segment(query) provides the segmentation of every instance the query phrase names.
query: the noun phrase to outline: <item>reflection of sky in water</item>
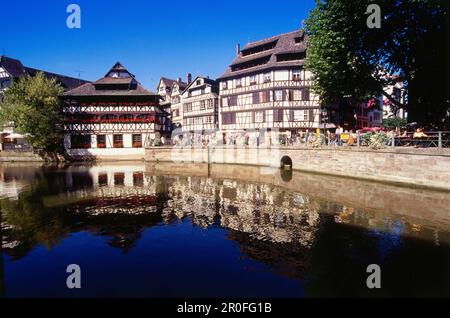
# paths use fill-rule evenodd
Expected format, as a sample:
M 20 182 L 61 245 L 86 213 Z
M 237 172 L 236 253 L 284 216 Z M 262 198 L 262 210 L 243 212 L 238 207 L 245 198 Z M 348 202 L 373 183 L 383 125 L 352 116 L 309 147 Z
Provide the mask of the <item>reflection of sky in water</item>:
M 403 242 L 403 235 L 405 231 L 405 225 L 402 221 L 398 220 L 393 221 L 387 218 L 386 218 L 384 223 L 385 229 L 371 229 L 368 231 L 370 236 L 374 237 L 378 239 L 377 244 L 378 252 L 380 257 L 385 260 L 388 255 L 395 250 L 401 247 Z
M 388 287 L 390 280 L 395 288 L 385 290 L 402 295 L 423 289 L 431 295 L 442 295 L 446 290 L 442 286 L 450 275 L 445 266 L 440 267 L 442 260 L 450 259 L 450 252 L 445 240 L 440 246 L 435 242 L 448 236 L 448 231 L 442 230 L 438 236 L 434 226 L 380 210 L 375 211 L 352 207 L 351 202 L 342 203 L 273 185 L 229 179 L 183 176 L 155 176 L 150 173 L 139 172 L 139 179 L 134 168 L 122 173 L 119 169 L 108 173 L 107 183 L 100 186 L 100 176 L 107 174 L 101 168 L 72 172 L 64 170 L 41 175 L 40 180 L 19 198 L 21 205 L 12 200 L 2 202 L 3 221 L 8 220 L 12 223 L 2 229 L 6 284 L 10 296 L 33 295 L 68 295 L 58 284 L 64 273 L 65 263 L 79 260 L 88 271 L 90 280 L 97 283 L 80 292 L 81 296 L 109 295 L 126 296 L 185 296 L 206 295 L 251 297 L 256 296 L 371 296 L 365 285 L 365 268 L 372 263 L 382 264 Z M 403 285 L 388 276 L 396 277 L 399 270 L 411 263 L 413 267 L 403 277 L 415 275 L 422 278 L 416 286 Z M 28 272 L 51 273 L 57 271 L 59 276 L 48 279 L 47 285 L 42 284 L 48 274 L 29 278 Z M 110 286 L 110 276 L 118 277 L 117 286 Z M 427 255 L 425 264 L 420 264 L 417 255 Z M 115 183 L 115 175 L 122 176 L 120 186 Z M 136 180 L 140 186 L 132 186 Z

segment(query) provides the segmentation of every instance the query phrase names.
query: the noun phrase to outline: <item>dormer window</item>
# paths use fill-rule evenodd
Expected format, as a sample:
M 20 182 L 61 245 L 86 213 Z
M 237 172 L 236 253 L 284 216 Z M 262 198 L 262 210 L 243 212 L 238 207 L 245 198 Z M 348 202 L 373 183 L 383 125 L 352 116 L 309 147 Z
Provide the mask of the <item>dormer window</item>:
M 295 81 L 300 81 L 301 79 L 301 70 L 293 70 L 292 73 L 292 80 Z

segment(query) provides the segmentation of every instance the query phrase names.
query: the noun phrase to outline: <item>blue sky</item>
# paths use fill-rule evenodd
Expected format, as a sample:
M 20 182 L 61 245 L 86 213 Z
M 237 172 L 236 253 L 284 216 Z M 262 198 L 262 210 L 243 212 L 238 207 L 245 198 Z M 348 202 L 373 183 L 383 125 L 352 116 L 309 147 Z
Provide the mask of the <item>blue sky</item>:
M 0 33 L 0 54 L 4 50 L 8 56 L 20 59 L 25 65 L 71 76 L 78 76 L 76 71 L 82 71 L 81 78 L 95 80 L 103 76 L 116 61 L 122 62 L 137 78 L 145 87 L 154 90 L 161 76 L 176 78 L 180 76 L 185 79 L 187 71 L 195 75 L 207 75 L 213 78 L 220 76 L 234 57 L 236 44 L 241 44 L 297 29 L 314 6 L 314 0 L 260 1 L 249 0 L 205 1 L 185 1 L 103 0 L 42 0 L 38 1 L 10 0 L 2 0 L 1 7 L 2 25 Z M 66 7 L 73 2 L 81 7 L 81 29 L 69 29 L 66 25 Z

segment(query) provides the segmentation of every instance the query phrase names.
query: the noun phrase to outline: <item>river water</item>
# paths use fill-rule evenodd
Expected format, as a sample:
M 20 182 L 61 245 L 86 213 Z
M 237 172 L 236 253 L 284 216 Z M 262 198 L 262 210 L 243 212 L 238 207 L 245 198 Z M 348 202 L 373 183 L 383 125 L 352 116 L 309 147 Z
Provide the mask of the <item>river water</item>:
M 277 169 L 227 165 L 179 164 L 107 163 L 95 165 L 45 166 L 16 164 L 0 164 L 1 249 L 0 292 L 3 297 L 357 297 L 450 296 L 450 193 L 399 187 L 377 183 L 294 172 L 282 172 Z M 81 271 L 79 289 L 69 289 L 65 283 L 69 275 L 66 271 L 69 264 L 77 264 Z M 379 264 L 381 289 L 367 288 L 367 267 L 371 264 Z

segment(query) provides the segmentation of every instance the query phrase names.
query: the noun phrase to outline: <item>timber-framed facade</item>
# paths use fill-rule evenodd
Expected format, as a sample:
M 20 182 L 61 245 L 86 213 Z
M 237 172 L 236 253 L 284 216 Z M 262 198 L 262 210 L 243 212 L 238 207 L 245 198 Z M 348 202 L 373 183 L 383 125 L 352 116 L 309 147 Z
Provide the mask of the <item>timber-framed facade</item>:
M 320 98 L 311 91 L 312 81 L 312 73 L 305 68 L 307 37 L 303 30 L 295 31 L 248 44 L 241 50 L 238 44 L 236 58 L 220 78 L 220 114 L 219 118 L 220 128 L 223 133 L 242 133 L 248 130 L 270 129 L 277 129 L 281 132 L 297 133 L 302 130 L 320 128 L 321 115 Z
M 182 116 L 183 120 L 182 125 L 182 132 L 196 132 L 215 131 L 219 128 L 218 123 L 218 110 L 219 90 L 218 83 L 214 80 L 204 77 L 199 76 L 190 83 L 182 93 Z
M 64 144 L 68 154 L 73 157 L 108 157 L 117 158 L 121 156 L 132 156 L 143 157 L 145 147 L 151 146 L 163 135 L 170 133 L 170 127 L 166 112 L 162 110 L 159 103 L 161 96 L 144 89 L 130 72 L 119 63 L 116 63 L 104 77 L 93 83 L 88 83 L 62 94 L 63 110 L 65 117 L 64 129 L 65 133 Z

